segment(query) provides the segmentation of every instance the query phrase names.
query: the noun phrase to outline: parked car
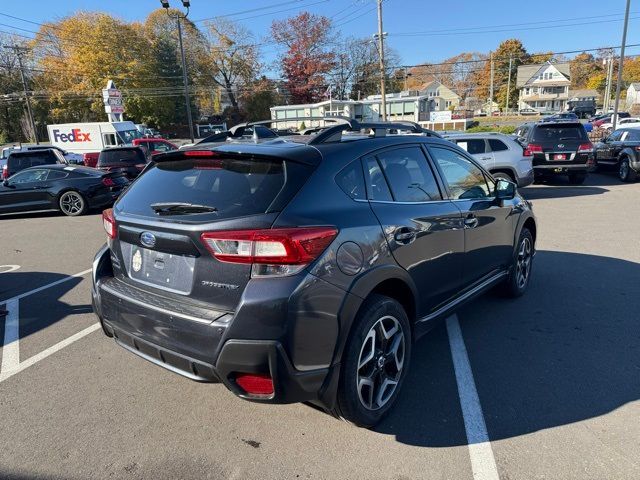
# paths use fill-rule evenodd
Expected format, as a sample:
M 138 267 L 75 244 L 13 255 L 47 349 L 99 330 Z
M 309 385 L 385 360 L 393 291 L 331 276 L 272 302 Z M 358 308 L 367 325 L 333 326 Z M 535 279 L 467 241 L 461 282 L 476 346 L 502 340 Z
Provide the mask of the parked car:
M 519 110 L 519 114 L 524 116 L 531 115 L 539 115 L 540 113 L 536 110 L 532 108 L 523 108 Z
M 620 181 L 627 182 L 632 182 L 636 180 L 637 176 L 640 172 L 640 128 L 625 128 L 616 130 L 595 145 L 595 155 L 596 165 L 599 169 L 608 168 L 617 168 Z
M 578 185 L 583 183 L 586 178 L 588 171 L 594 164 L 593 145 L 590 141 L 583 125 L 579 122 L 541 122 L 521 126 L 517 130 L 520 142 L 525 149 L 525 156 L 533 156 L 533 166 L 536 179 L 542 179 L 551 175 L 567 175 L 570 183 Z
M 68 216 L 77 216 L 85 213 L 92 208 L 102 208 L 110 206 L 128 184 L 127 179 L 120 173 L 107 173 L 83 166 L 69 166 L 62 164 L 48 164 L 24 169 L 9 178 L 4 180 L 0 186 L 0 213 L 4 214 L 30 211 L 49 210 L 58 210 Z
M 54 149 L 45 149 L 41 150 L 15 150 L 10 153 L 6 163 L 2 168 L 2 178 L 7 179 L 20 171 L 33 166 L 57 164 L 62 164 L 67 165 L 68 163 L 64 156 L 58 151 Z
M 265 403 L 312 402 L 360 426 L 374 426 L 391 408 L 406 377 L 415 340 L 468 300 L 498 284 L 512 297 L 524 294 L 529 281 L 536 237 L 536 223 L 529 203 L 518 195 L 514 183 L 493 179 L 466 151 L 422 129 L 423 135 L 386 135 L 385 130 L 408 128 L 397 123 L 360 124 L 351 120 L 310 137 L 297 136 L 258 143 L 234 143 L 195 150 L 180 150 L 159 156 L 102 217 L 109 241 L 94 257 L 92 303 L 106 335 L 134 354 L 197 381 L 220 382 L 240 398 Z M 368 135 L 340 138 L 345 131 L 373 131 Z
M 147 151 L 138 145 L 137 147 L 122 147 L 108 148 L 101 151 L 99 155 L 96 167 L 101 170 L 109 172 L 123 172 L 128 179 L 135 179 L 146 166 L 150 158 Z
M 547 116 L 540 120 L 542 122 L 569 121 L 578 121 L 579 119 L 575 113 L 571 112 L 563 112 Z
M 176 150 L 179 148 L 176 145 L 164 139 L 158 138 L 143 138 L 139 139 L 136 139 L 132 142 L 134 146 L 145 146 L 152 156 L 163 153 Z
M 485 169 L 491 173 L 494 179 L 502 178 L 515 183 L 520 187 L 524 187 L 533 183 L 534 175 L 531 156 L 524 156 L 524 150 L 514 137 L 508 135 L 496 133 L 481 133 L 467 134 L 461 133 L 445 135 L 445 138 L 455 143 L 474 157 Z
M 594 128 L 597 128 L 602 127 L 603 124 L 608 123 L 612 123 L 613 121 L 613 114 L 607 114 L 595 121 L 591 122 Z M 630 117 L 630 113 L 626 112 L 620 112 L 619 111 L 618 116 L 619 121 L 623 119 L 628 118 Z
M 632 117 L 627 118 L 622 118 L 617 122 L 616 127 L 619 128 L 640 128 L 640 118 Z M 613 129 L 613 125 L 612 121 L 607 121 L 599 126 L 610 133 Z

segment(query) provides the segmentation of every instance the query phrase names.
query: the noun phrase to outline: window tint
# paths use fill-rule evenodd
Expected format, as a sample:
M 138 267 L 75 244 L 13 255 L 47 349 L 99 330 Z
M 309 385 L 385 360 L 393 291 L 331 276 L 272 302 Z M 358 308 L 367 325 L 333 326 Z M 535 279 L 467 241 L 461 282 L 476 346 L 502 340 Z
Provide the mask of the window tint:
M 144 164 L 146 161 L 145 155 L 141 148 L 132 148 L 128 149 L 108 149 L 101 152 L 99 156 L 97 166 L 106 166 L 124 163 L 129 164 Z
M 366 199 L 366 195 L 364 179 L 360 161 L 354 161 L 340 172 L 336 177 L 336 182 L 345 193 L 354 199 Z
M 57 158 L 51 151 L 35 151 L 27 154 L 17 155 L 11 155 L 8 161 L 10 170 L 18 171 L 32 166 L 36 166 L 48 164 L 56 164 Z
M 369 197 L 370 200 L 383 201 L 391 201 L 392 197 L 388 186 L 379 164 L 378 163 L 375 157 L 367 157 L 365 160 L 365 172 Z
M 490 197 L 491 193 L 484 175 L 480 169 L 467 159 L 461 155 L 451 150 L 443 148 L 431 147 L 430 151 L 434 159 L 439 165 L 448 184 L 451 192 L 452 199 L 473 199 Z
M 497 139 L 489 139 L 489 143 L 491 150 L 491 151 L 496 152 L 508 150 L 508 146 L 502 141 Z
M 44 169 L 31 169 L 19 173 L 15 175 L 11 178 L 11 183 L 14 184 L 30 183 L 44 181 L 47 177 L 48 170 Z
M 204 222 L 264 213 L 268 211 L 277 211 L 291 199 L 308 177 L 312 170 L 309 166 L 281 160 L 215 159 L 166 161 L 152 165 L 118 201 L 115 207 L 120 210 L 135 214 L 158 217 L 150 205 L 157 203 L 186 202 L 215 207 L 217 211 L 212 213 L 185 215 L 180 217 Z
M 55 170 L 49 170 L 48 177 L 47 175 L 47 180 L 56 180 L 68 177 L 68 173 L 63 171 Z
M 396 201 L 411 202 L 418 202 L 440 200 L 441 196 L 437 184 L 424 155 L 419 146 L 389 150 L 377 155 L 379 162 Z
M 553 142 L 565 140 L 588 141 L 588 138 L 584 129 L 584 127 L 576 125 L 539 125 L 534 129 L 533 142 Z
M 466 151 L 471 154 L 482 154 L 486 152 L 485 139 L 461 139 L 456 141 L 457 145 Z

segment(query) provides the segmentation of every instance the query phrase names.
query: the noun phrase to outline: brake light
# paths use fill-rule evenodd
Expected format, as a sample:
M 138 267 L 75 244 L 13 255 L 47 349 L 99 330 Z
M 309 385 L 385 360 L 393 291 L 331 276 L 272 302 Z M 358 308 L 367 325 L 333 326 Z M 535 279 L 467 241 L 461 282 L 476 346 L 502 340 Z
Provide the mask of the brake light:
M 213 256 L 220 261 L 232 263 L 253 264 L 252 271 L 252 276 L 283 276 L 297 273 L 314 260 L 326 249 L 336 236 L 339 231 L 334 227 L 322 226 L 316 227 L 282 228 L 276 229 L 206 232 L 201 235 L 203 243 Z
M 241 387 L 247 394 L 259 396 L 268 396 L 274 393 L 273 379 L 268 375 L 254 374 L 246 374 L 238 374 L 235 379 L 237 385 Z
M 540 145 L 536 144 L 528 144 L 523 153 L 524 156 L 533 156 L 535 152 L 536 153 L 542 153 L 544 148 Z
M 214 158 L 212 157 L 217 157 L 220 155 L 215 152 L 204 150 L 205 151 L 195 150 L 186 150 L 183 152 L 185 156 L 190 157 L 207 157 Z
M 102 216 L 103 221 L 103 225 L 109 239 L 115 239 L 117 235 L 117 228 L 115 219 L 113 213 L 113 209 L 110 208 L 103 211 Z
M 116 185 L 112 178 L 107 177 L 103 177 L 105 178 L 102 178 L 102 184 L 107 187 L 112 187 Z
M 5 179 L 9 178 L 8 167 L 5 163 L 2 168 L 2 178 Z
M 593 151 L 593 144 L 590 142 L 586 143 L 584 143 L 579 146 L 578 148 L 578 152 L 587 153 L 589 153 Z

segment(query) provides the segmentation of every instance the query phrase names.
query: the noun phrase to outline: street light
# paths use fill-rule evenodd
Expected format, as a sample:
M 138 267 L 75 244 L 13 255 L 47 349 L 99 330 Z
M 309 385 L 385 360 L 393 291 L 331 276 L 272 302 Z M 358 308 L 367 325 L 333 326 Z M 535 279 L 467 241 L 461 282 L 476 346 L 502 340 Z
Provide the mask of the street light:
M 186 12 L 183 14 L 178 13 L 173 15 L 169 12 L 169 0 L 160 0 L 162 8 L 166 9 L 167 15 L 171 18 L 176 20 L 178 29 L 179 44 L 181 56 L 183 78 L 185 102 L 186 102 L 186 111 L 190 134 L 191 142 L 194 143 L 194 131 L 191 110 L 187 74 L 187 67 L 183 45 L 181 19 L 186 19 L 189 13 L 190 4 L 190 0 L 182 0 L 183 7 L 186 8 Z

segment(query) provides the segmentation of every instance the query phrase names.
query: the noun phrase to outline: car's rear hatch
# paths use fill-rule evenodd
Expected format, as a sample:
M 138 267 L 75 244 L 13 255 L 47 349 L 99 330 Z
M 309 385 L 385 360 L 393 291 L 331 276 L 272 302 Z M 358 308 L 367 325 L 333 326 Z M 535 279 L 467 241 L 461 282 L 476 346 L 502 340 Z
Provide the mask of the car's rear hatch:
M 313 171 L 313 166 L 286 158 L 256 153 L 213 153 L 205 151 L 180 151 L 161 156 L 145 171 L 118 201 L 114 207 L 117 236 L 112 242 L 114 273 L 132 286 L 174 301 L 174 306 L 182 304 L 229 312 L 235 309 L 251 276 L 251 264 L 220 261 L 211 252 L 202 236 L 206 232 L 232 231 L 270 228 L 280 212 L 295 194 Z
M 592 153 L 593 148 L 583 126 L 576 122 L 551 122 L 539 124 L 535 127 L 531 141 L 528 146 L 528 150 L 533 154 L 533 166 L 541 164 L 552 164 L 560 166 L 570 164 L 586 164 Z

